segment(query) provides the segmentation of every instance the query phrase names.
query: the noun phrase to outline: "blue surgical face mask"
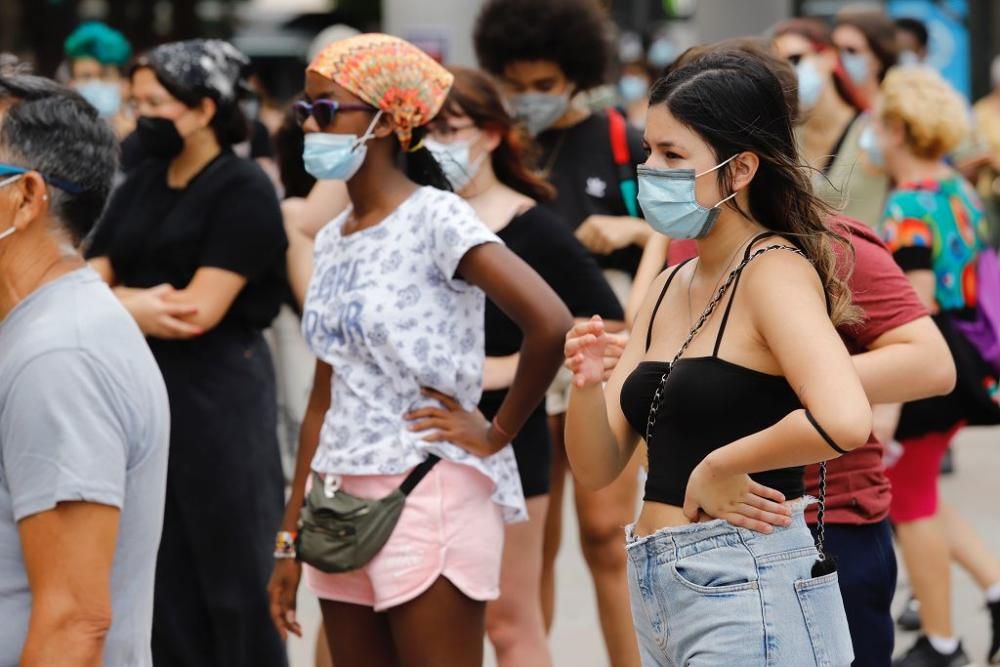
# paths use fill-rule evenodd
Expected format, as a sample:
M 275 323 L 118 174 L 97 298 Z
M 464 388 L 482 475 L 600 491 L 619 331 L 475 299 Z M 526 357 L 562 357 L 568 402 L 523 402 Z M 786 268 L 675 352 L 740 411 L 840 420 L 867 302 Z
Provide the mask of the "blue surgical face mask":
M 364 135 L 360 137 L 352 134 L 332 134 L 316 132 L 306 134 L 304 140 L 303 160 L 306 171 L 318 180 L 338 180 L 347 181 L 355 175 L 364 162 L 367 151 L 366 142 L 375 135 L 371 132 L 383 112 L 379 111 L 372 120 Z
M 523 123 L 531 136 L 536 136 L 550 127 L 565 114 L 569 106 L 570 96 L 568 91 L 562 94 L 531 92 L 512 95 L 509 101 L 516 118 Z
M 441 167 L 445 175 L 455 192 L 460 192 L 475 178 L 488 154 L 484 151 L 479 157 L 474 160 L 470 159 L 472 142 L 468 140 L 456 140 L 449 143 L 443 143 L 429 138 L 424 140 L 424 146 L 430 151 Z
M 676 50 L 671 41 L 664 36 L 653 41 L 649 48 L 647 55 L 647 62 L 654 67 L 660 69 L 664 68 L 673 62 L 676 56 Z
M 802 59 L 796 67 L 798 82 L 798 96 L 801 109 L 806 111 L 812 109 L 816 104 L 825 86 L 825 81 L 813 62 L 808 59 Z
M 910 50 L 904 50 L 899 55 L 897 61 L 900 66 L 911 66 L 920 65 L 922 62 L 919 56 L 914 52 Z
M 622 76 L 619 82 L 619 91 L 624 102 L 629 103 L 639 100 L 646 96 L 649 88 L 649 81 L 645 76 L 631 74 Z
M 870 124 L 863 129 L 859 139 L 859 147 L 866 155 L 871 165 L 880 168 L 884 168 L 885 164 L 884 155 L 878 142 L 873 126 Z
M 710 208 L 703 207 L 696 201 L 695 184 L 697 178 L 720 169 L 737 156 L 733 156 L 708 170 L 697 174 L 691 169 L 657 169 L 641 165 L 637 168 L 638 182 L 638 200 L 647 222 L 654 230 L 673 239 L 684 240 L 699 239 L 708 235 L 720 213 L 720 206 L 736 196 L 736 191 Z
M 99 80 L 90 80 L 77 85 L 76 89 L 83 98 L 96 108 L 101 117 L 110 118 L 118 112 L 121 102 L 121 89 L 118 83 Z
M 856 85 L 863 85 L 868 82 L 869 74 L 868 62 L 864 54 L 852 53 L 842 50 L 840 56 L 844 68 L 852 82 Z

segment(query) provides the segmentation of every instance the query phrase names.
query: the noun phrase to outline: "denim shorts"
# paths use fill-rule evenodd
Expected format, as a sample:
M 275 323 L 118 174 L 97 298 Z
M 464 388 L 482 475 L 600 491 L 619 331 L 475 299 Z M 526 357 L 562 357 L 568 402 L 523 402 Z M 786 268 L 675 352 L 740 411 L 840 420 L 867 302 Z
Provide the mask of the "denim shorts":
M 627 528 L 628 573 L 632 612 L 644 667 L 716 667 L 735 664 L 741 667 L 846 667 L 853 661 L 852 644 L 836 573 L 813 579 L 811 570 L 818 557 L 813 538 L 804 520 L 805 501 L 794 505 L 792 523 L 767 535 L 736 527 L 722 520 L 663 529 L 645 537 L 636 537 L 631 526 Z

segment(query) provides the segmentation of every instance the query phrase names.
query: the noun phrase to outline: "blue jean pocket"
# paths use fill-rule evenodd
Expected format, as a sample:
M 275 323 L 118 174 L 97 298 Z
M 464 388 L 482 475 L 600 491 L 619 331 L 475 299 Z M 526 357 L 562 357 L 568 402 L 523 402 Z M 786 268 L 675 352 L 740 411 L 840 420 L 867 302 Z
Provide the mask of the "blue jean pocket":
M 835 572 L 821 577 L 796 581 L 794 587 L 801 609 L 817 667 L 845 667 L 851 664 L 854 658 L 851 637 L 839 585 L 837 573 Z
M 759 589 L 756 563 L 753 556 L 745 546 L 739 544 L 717 547 L 678 559 L 670 565 L 670 571 L 676 581 L 687 589 L 702 595 L 724 595 Z

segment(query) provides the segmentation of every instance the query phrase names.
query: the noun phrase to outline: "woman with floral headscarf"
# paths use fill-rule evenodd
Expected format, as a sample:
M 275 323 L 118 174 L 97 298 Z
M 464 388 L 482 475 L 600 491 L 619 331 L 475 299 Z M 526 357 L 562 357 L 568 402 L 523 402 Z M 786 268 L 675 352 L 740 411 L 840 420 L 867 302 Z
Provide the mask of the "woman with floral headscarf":
M 440 460 L 407 497 L 399 521 L 381 552 L 357 570 L 329 575 L 306 565 L 306 583 L 320 597 L 327 636 L 337 667 L 413 664 L 457 667 L 482 665 L 485 601 L 497 598 L 504 523 L 528 518 L 510 442 L 541 399 L 557 368 L 564 335 L 573 322 L 568 311 L 544 281 L 482 224 L 468 204 L 449 191 L 443 172 L 423 143 L 427 124 L 444 104 L 453 76 L 413 45 L 391 36 L 366 34 L 333 43 L 315 58 L 306 73 L 306 101 L 297 106 L 305 133 L 304 165 L 316 178 L 345 180 L 352 206 L 326 226 L 317 237 L 315 267 L 304 310 L 302 329 L 318 361 L 310 404 L 302 426 L 297 469 L 275 555 L 278 559 L 271 584 L 272 615 L 281 631 L 299 632 L 294 611 L 300 568 L 291 545 L 310 469 L 339 491 L 366 498 L 382 498 L 398 488 L 409 472 L 435 454 Z M 482 387 L 484 292 L 525 332 L 517 376 L 491 424 L 476 409 Z
M 286 664 L 284 648 L 270 620 L 265 589 L 271 566 L 273 528 L 282 513 L 283 479 L 277 442 L 274 370 L 262 333 L 276 315 L 284 294 L 284 251 L 287 244 L 274 188 L 258 166 L 235 156 L 229 147 L 244 137 L 247 125 L 237 105 L 238 81 L 246 58 L 226 42 L 197 40 L 162 45 L 140 58 L 130 75 L 138 119 L 137 132 L 146 159 L 135 167 L 114 194 L 87 251 L 93 265 L 112 286 L 145 334 L 167 383 L 172 416 L 164 527 L 158 554 L 152 645 L 155 665 L 269 667 Z

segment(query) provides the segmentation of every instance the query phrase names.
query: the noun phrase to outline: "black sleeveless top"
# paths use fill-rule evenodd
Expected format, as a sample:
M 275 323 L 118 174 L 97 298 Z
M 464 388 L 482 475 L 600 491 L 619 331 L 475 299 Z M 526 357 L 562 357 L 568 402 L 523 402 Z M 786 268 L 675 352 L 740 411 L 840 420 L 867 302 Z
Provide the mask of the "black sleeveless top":
M 649 467 L 644 500 L 683 507 L 688 479 L 694 468 L 711 452 L 744 437 L 768 428 L 802 406 L 794 391 L 783 376 L 771 375 L 723 360 L 718 354 L 739 281 L 739 275 L 734 282 L 711 357 L 680 358 L 671 370 L 663 391 L 662 400 L 648 448 Z M 633 429 L 645 438 L 651 401 L 663 374 L 671 364 L 665 361 L 645 361 L 640 363 L 624 382 L 620 397 L 622 411 Z M 803 466 L 752 474 L 751 478 L 759 483 L 782 492 L 788 500 L 804 495 Z M 653 322 L 664 296 L 682 264 L 668 278 L 652 312 L 646 340 L 646 351 L 650 346 Z

